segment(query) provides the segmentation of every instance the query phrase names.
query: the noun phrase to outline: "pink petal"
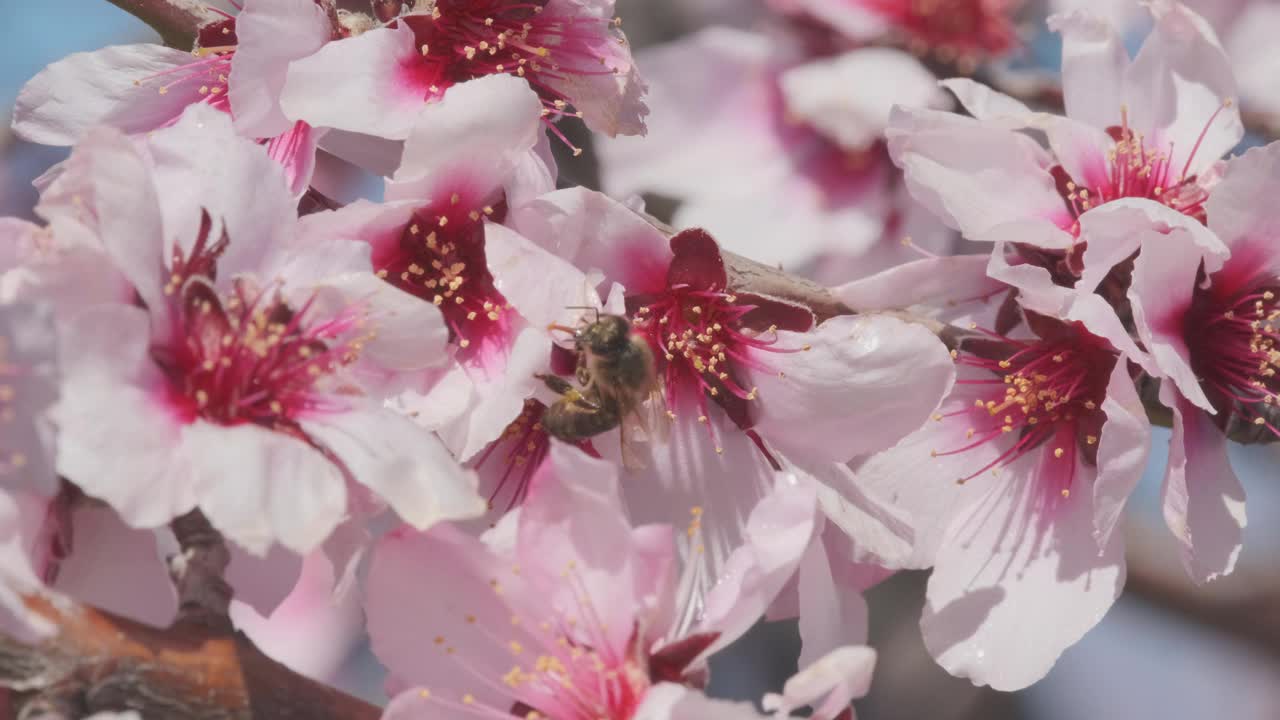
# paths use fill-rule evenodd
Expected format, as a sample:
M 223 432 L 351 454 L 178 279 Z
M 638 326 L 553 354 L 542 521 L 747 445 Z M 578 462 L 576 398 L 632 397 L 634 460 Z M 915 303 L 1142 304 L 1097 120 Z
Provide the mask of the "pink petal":
M 349 38 L 327 43 L 311 56 L 290 63 L 279 103 L 285 116 L 305 121 L 313 126 L 352 131 L 392 139 L 403 139 L 409 136 L 415 118 L 425 102 L 429 88 L 414 70 L 422 63 L 412 30 L 402 24 L 396 28 L 377 28 Z
M 408 401 L 423 412 L 415 418 L 424 426 L 434 428 L 460 461 L 466 462 L 498 438 L 523 410 L 525 400 L 544 386 L 534 375 L 546 371 L 551 342 L 546 331 L 533 327 L 520 329 L 507 353 L 484 364 L 465 364 L 441 378 L 441 384 L 456 383 L 456 389 L 438 388 L 445 393 L 457 392 L 465 396 L 464 407 L 456 408 L 448 400 L 441 403 L 436 388 L 419 402 Z
M 677 545 L 683 561 L 692 568 L 692 590 L 698 601 L 689 611 L 696 613 L 706 592 L 718 582 L 730 554 L 742 544 L 748 516 L 775 483 L 775 473 L 753 441 L 730 423 L 716 407 L 705 424 L 688 415 L 679 415 L 671 422 L 665 442 L 634 442 L 632 446 L 641 468 L 623 471 L 621 479 L 626 505 L 633 520 L 639 523 L 661 523 L 694 530 L 677 534 Z M 594 447 L 606 458 L 620 463 L 620 444 L 616 432 L 596 437 Z
M 991 296 L 1008 288 L 1005 284 L 990 277 L 987 273 L 989 254 L 972 254 L 919 259 L 895 266 L 874 275 L 834 288 L 836 296 L 852 309 L 862 312 L 896 309 L 918 305 L 935 306 L 950 306 Z
M 1226 437 L 1206 413 L 1161 387 L 1161 399 L 1173 409 L 1174 420 L 1163 490 L 1163 510 L 1166 523 L 1179 543 L 1183 564 L 1188 574 L 1197 584 L 1212 581 L 1233 571 L 1242 546 L 1242 532 L 1246 524 L 1245 493 L 1229 462 Z
M 1074 296 L 1070 289 L 1056 284 L 1046 268 L 1025 262 L 1010 250 L 1004 242 L 997 242 L 994 247 L 987 268 L 989 276 L 1017 289 L 1019 303 L 1023 308 L 1046 315 L 1056 317 L 1064 315 Z M 1003 227 L 1010 230 L 1026 229 L 1015 222 Z
M 530 158 L 544 131 L 541 102 L 525 80 L 509 75 L 494 75 L 459 84 L 448 89 L 442 100 L 424 107 L 416 119 L 406 141 L 401 163 L 387 189 L 387 200 L 413 199 L 424 200 L 431 196 L 430 187 L 445 182 L 471 188 L 484 195 L 511 181 L 522 164 Z M 517 190 L 517 194 L 536 195 L 554 190 L 554 179 L 546 170 L 539 174 L 546 184 L 537 188 Z
M 390 504 L 403 520 L 417 529 L 424 530 L 443 520 L 459 520 L 478 516 L 485 511 L 486 505 L 476 492 L 477 481 L 473 472 L 462 469 L 439 440 L 401 414 L 386 409 L 369 409 L 349 412 L 318 415 L 300 423 L 308 435 L 337 456 L 350 471 L 355 480 L 369 487 Z
M 824 515 L 829 522 L 825 533 L 834 534 L 837 530 L 843 533 L 848 552 L 843 553 L 841 563 L 870 563 L 898 568 L 909 566 L 916 535 L 914 519 L 909 517 L 883 494 L 869 487 L 864 487 L 863 480 L 843 464 L 822 462 L 801 465 L 789 458 L 791 464 L 807 473 L 817 481 L 818 500 Z M 828 551 L 835 547 L 829 544 Z
M 237 130 L 250 138 L 270 138 L 285 132 L 294 124 L 280 109 L 280 100 L 290 62 L 310 56 L 328 42 L 333 32 L 330 20 L 325 11 L 312 0 L 249 0 L 236 18 L 235 30 L 238 41 L 231 63 L 229 94 Z
M 1006 441 L 984 443 L 963 452 L 947 454 L 974 442 L 967 434 L 967 425 L 962 418 L 947 417 L 971 409 L 979 394 L 969 389 L 970 385 L 958 384 L 940 406 L 932 419 L 890 449 L 851 464 L 855 480 L 852 485 L 868 496 L 878 499 L 905 514 L 909 520 L 913 545 L 909 554 L 891 565 L 906 568 L 926 568 L 935 565 L 938 554 L 948 541 L 947 530 L 956 515 L 982 495 L 994 480 L 990 473 L 984 473 L 961 484 L 956 482 L 997 459 L 1012 444 Z M 961 380 L 977 377 L 973 370 L 966 370 L 959 375 Z M 850 534 L 864 543 L 862 535 Z
M 956 514 L 939 549 L 927 589 L 927 601 L 921 623 L 926 647 L 943 668 L 952 674 L 998 690 L 1016 690 L 1027 686 L 1044 677 L 1061 653 L 1101 620 L 1120 592 L 1124 577 L 1123 554 L 1120 537 L 1114 535 L 1101 551 L 1095 537 L 1095 519 L 1088 484 L 1093 479 L 1083 460 L 1077 457 L 1075 481 L 1083 489 L 1057 501 L 1051 494 L 1062 483 L 1049 476 L 1061 467 L 1048 452 L 1033 452 L 1001 471 L 1001 476 Z
M 1004 223 L 1023 221 L 1040 223 L 1047 239 L 1032 236 L 1032 243 L 1048 246 L 1068 246 L 1072 240 L 1054 224 L 1065 215 L 1065 207 L 1048 169 L 1051 163 L 1044 150 L 1031 139 L 1013 131 L 949 113 L 898 107 L 894 109 L 886 135 L 894 162 L 902 168 L 913 197 L 971 240 L 997 240 L 993 233 Z
M 897 104 L 913 107 L 943 106 L 946 101 L 938 89 L 936 79 L 917 59 L 905 52 L 887 48 L 868 48 L 851 51 L 831 58 L 816 60 L 784 71 L 778 80 L 788 115 L 808 124 L 844 148 L 852 150 L 864 149 L 879 141 L 887 124 L 892 107 Z
M 778 332 L 778 349 L 804 348 L 798 352 L 754 352 L 751 359 L 761 366 L 751 372 L 749 382 L 759 390 L 759 418 L 755 428 L 761 435 L 787 451 L 836 462 L 888 448 L 927 419 L 950 388 L 954 378 L 953 362 L 944 345 L 926 328 L 884 316 L 847 316 L 832 318 L 808 333 Z
M 1224 29 L 1222 38 L 1230 56 L 1243 101 L 1247 107 L 1255 107 L 1265 113 L 1274 113 L 1280 110 L 1272 89 L 1272 80 L 1276 75 L 1278 58 L 1272 51 L 1272 40 L 1280 30 L 1280 8 L 1270 4 L 1246 3 L 1237 19 L 1228 26 L 1215 24 Z M 1208 15 L 1210 8 L 1202 5 L 1199 9 Z
M 771 605 L 796 572 L 815 537 L 817 526 L 816 487 L 811 479 L 788 473 L 778 475 L 774 489 L 755 506 L 747 522 L 743 544 L 729 556 L 717 583 L 705 598 L 705 608 L 696 632 L 716 632 L 720 635 L 705 653 L 712 653 L 729 645 L 752 627 Z
M 603 188 L 618 196 L 647 191 L 689 199 L 718 195 L 738 196 L 781 179 L 788 172 L 785 148 L 769 121 L 776 99 L 771 76 L 782 63 L 783 49 L 766 35 L 712 26 L 673 42 L 641 51 L 637 60 L 649 84 L 648 103 L 654 112 L 647 120 L 647 136 L 597 140 Z
M 803 668 L 818 662 L 822 657 L 842 646 L 863 644 L 867 641 L 868 623 L 868 606 L 861 593 L 868 584 L 878 582 L 891 573 L 877 566 L 855 564 L 849 561 L 839 547 L 851 541 L 837 529 L 828 525 L 817 541 L 811 544 L 798 570 L 799 628 L 802 644 L 799 666 Z
M 1216 236 L 1193 220 L 1163 208 L 1157 215 L 1155 203 L 1143 203 L 1143 211 L 1159 219 L 1131 229 L 1145 249 L 1134 262 L 1133 277 L 1129 292 L 1137 334 L 1163 375 L 1172 379 L 1180 392 L 1198 406 L 1210 410 L 1212 406 L 1200 385 L 1197 375 L 1191 366 L 1190 353 L 1186 343 L 1183 319 L 1190 306 L 1202 261 L 1206 272 L 1213 273 L 1226 257 L 1226 250 Z
M 163 266 L 165 246 L 163 223 L 153 172 L 130 140 L 119 132 L 106 128 L 95 128 L 75 147 L 62 173 L 42 195 L 39 211 L 53 226 L 74 225 L 85 229 L 94 242 L 104 248 L 121 274 L 130 281 L 148 307 L 158 308 L 166 306 L 162 285 L 167 278 Z
M 227 284 L 235 275 L 260 270 L 265 257 L 291 235 L 296 221 L 296 201 L 281 168 L 254 142 L 236 134 L 227 115 L 202 105 L 189 108 L 175 125 L 148 136 L 167 240 L 188 252 L 199 236 L 204 212 L 212 221 L 210 236 L 217 239 L 224 231 L 231 242 L 218 261 L 218 282 Z M 255 178 L 254 183 L 244 182 L 244 178 Z M 167 246 L 165 260 L 169 259 Z
M 866 695 L 869 690 L 877 655 L 874 649 L 864 646 L 845 646 L 832 651 L 811 664 L 802 663 L 800 672 L 788 679 L 781 695 L 765 695 L 764 708 L 788 717 L 793 709 L 809 705 L 815 707 L 811 717 L 817 720 L 832 720 L 848 709 L 852 700 Z
M 607 279 L 623 284 L 628 293 L 658 292 L 666 288 L 666 277 L 672 254 L 664 234 L 629 208 L 602 194 L 579 187 L 552 192 L 512 212 L 508 225 L 539 246 L 568 261 L 584 272 L 601 271 Z
M 326 130 L 318 130 L 300 120 L 289 127 L 285 132 L 269 139 L 265 144 L 268 156 L 278 163 L 282 168 L 290 190 L 295 197 L 299 197 L 307 191 L 311 184 L 316 167 L 318 140 L 326 134 Z
M 644 700 L 630 720 L 764 720 L 750 703 L 736 703 L 708 698 L 698 691 L 673 683 L 661 683 L 652 687 L 646 692 Z
M 32 142 L 53 145 L 73 145 L 95 126 L 108 125 L 130 134 L 140 134 L 165 126 L 181 114 L 186 106 L 203 100 L 198 83 L 178 82 L 162 90 L 169 81 L 182 77 L 181 67 L 198 61 L 191 53 L 150 44 L 110 46 L 94 52 L 72 54 L 44 69 L 23 87 L 15 103 L 13 127 L 20 136 Z
M 234 589 L 234 598 L 262 616 L 270 616 L 297 586 L 303 563 L 303 557 L 280 546 L 272 546 L 263 557 L 254 555 L 233 544 L 228 548 L 231 552 L 231 561 L 226 573 L 227 579 Z
M 640 590 L 655 587 L 654 581 L 640 574 L 653 567 L 651 555 L 642 563 L 629 521 L 623 511 L 618 485 L 617 465 L 590 457 L 576 448 L 556 442 L 531 481 L 530 495 L 522 506 L 516 541 L 516 558 L 534 593 L 541 594 L 559 616 L 569 617 L 581 614 L 584 602 L 590 603 L 594 617 L 586 627 L 572 631 L 584 633 L 582 641 L 621 657 L 625 654 L 638 620 L 644 618 L 646 598 Z M 675 556 L 673 538 L 668 526 L 665 553 L 668 558 Z M 658 564 L 669 571 L 670 562 Z
M 583 27 L 584 16 L 597 18 L 603 31 L 593 37 L 587 35 L 588 31 L 580 31 L 572 41 L 577 46 L 574 51 L 599 60 L 583 63 L 580 69 L 567 67 L 558 79 L 555 72 L 546 75 L 549 86 L 568 97 L 590 130 L 612 137 L 618 135 L 644 135 L 644 117 L 650 113 L 643 100 L 647 88 L 632 60 L 627 39 L 613 27 L 611 21 L 614 16 L 614 0 L 551 0 L 543 7 L 541 21 L 553 23 L 559 18 L 564 27 Z
M 485 251 L 487 263 L 497 289 L 533 328 L 543 330 L 553 323 L 574 327 L 584 312 L 583 307 L 600 307 L 600 296 L 584 272 L 562 257 L 522 236 L 508 227 L 494 223 L 485 223 Z
M 1155 376 L 1170 374 L 1194 392 L 1200 392 L 1186 358 L 1181 316 L 1188 306 L 1202 258 L 1212 270 L 1218 268 L 1226 251 L 1214 235 L 1193 219 L 1146 199 L 1114 200 L 1081 216 L 1081 238 L 1089 244 L 1083 256 L 1083 273 L 1066 305 L 1055 313 L 1066 319 L 1083 322 L 1093 334 L 1107 339 L 1119 351 Z M 1123 264 L 1144 247 L 1135 267 L 1130 296 L 1145 349 L 1140 349 L 1113 309 L 1095 292 L 1116 266 Z
M 305 564 L 298 558 L 293 569 L 286 576 L 293 579 L 287 599 L 272 612 L 265 616 L 238 602 L 233 602 L 231 609 L 232 620 L 263 652 L 297 672 L 322 682 L 332 682 L 363 636 L 363 616 L 355 597 L 338 598 L 334 591 L 336 579 L 332 568 L 321 553 L 314 553 L 306 557 Z
M 1192 175 L 1202 173 L 1237 144 L 1243 135 L 1235 81 L 1229 61 L 1212 28 L 1199 16 L 1174 0 L 1158 0 L 1148 5 L 1155 19 L 1155 26 L 1125 74 L 1125 94 L 1130 121 L 1135 128 L 1155 132 L 1157 136 L 1148 138 L 1162 147 L 1171 145 L 1170 164 L 1178 172 L 1186 165 Z
M 885 188 L 891 165 L 873 161 L 859 180 L 858 194 L 841 207 L 835 207 L 801 175 L 794 173 L 763 179 L 759 187 L 746 194 L 721 197 L 696 197 L 680 205 L 671 221 L 678 227 L 704 227 L 713 232 L 724 248 L 768 265 L 774 265 L 793 272 L 801 272 L 808 266 L 834 271 L 839 281 L 875 269 L 873 255 L 884 243 L 900 251 L 899 237 L 885 237 L 885 223 L 891 207 Z M 853 270 L 843 272 L 822 261 L 823 253 L 844 257 Z M 704 180 L 718 186 L 722 185 L 719 177 Z M 730 171 L 738 167 L 736 163 L 730 166 L 718 166 Z M 779 237 L 790 238 L 786 243 L 777 242 Z M 744 167 L 741 174 L 752 172 Z
M 1272 200 L 1280 189 L 1280 144 L 1273 144 L 1252 148 L 1229 162 L 1222 178 L 1213 189 L 1205 205 L 1209 220 L 1209 225 L 1231 252 L 1227 265 L 1232 268 L 1231 277 L 1242 282 L 1258 275 L 1275 275 L 1280 269 L 1280 237 L 1275 230 L 1280 224 L 1280 210 Z
M 363 343 L 360 355 L 353 368 L 358 374 L 369 377 L 366 387 L 398 389 L 415 382 L 426 371 L 444 366 L 450 359 L 447 350 L 449 331 L 438 308 L 380 279 L 370 269 L 367 245 L 338 242 L 314 245 L 299 252 L 302 261 L 321 260 L 324 255 L 337 256 L 353 251 L 364 267 L 354 272 L 330 272 L 314 267 L 302 269 L 294 263 L 271 274 L 294 286 L 296 307 L 309 302 L 313 318 L 341 317 L 345 314 L 358 312 L 363 323 L 373 332 L 373 336 Z
M 1095 527 L 1100 549 L 1105 547 L 1120 519 L 1126 500 L 1141 479 L 1146 466 L 1151 444 L 1151 426 L 1145 409 L 1137 393 L 1126 362 L 1121 360 L 1115 364 L 1101 408 L 1106 417 L 1099 437 L 1097 455 L 1098 474 L 1093 487 Z
M 937 83 L 952 93 L 970 115 L 987 124 L 1008 129 L 1020 129 L 1040 122 L 1043 116 L 1033 112 L 1023 103 L 1010 96 L 968 78 L 948 78 Z M 901 103 L 908 107 L 913 107 L 912 103 Z
M 60 562 L 54 588 L 85 603 L 157 627 L 164 627 L 173 621 L 177 611 L 177 598 L 165 561 L 157 545 L 156 531 L 131 529 L 108 507 L 78 507 L 72 512 L 72 553 Z
M 148 354 L 148 316 L 141 308 L 119 305 L 105 305 L 85 311 L 66 324 L 60 336 L 59 350 L 65 379 L 55 417 L 59 430 L 57 470 L 90 495 L 107 501 L 133 527 L 156 527 L 194 508 L 196 496 L 189 469 L 177 456 L 182 440 L 183 420 L 166 401 L 167 381 L 159 375 Z M 114 422 L 102 422 L 104 417 L 116 418 Z
M 218 426 L 199 419 L 184 430 L 183 450 L 196 474 L 196 492 L 201 509 L 215 528 L 253 554 L 264 555 L 274 542 L 303 555 L 319 546 L 347 512 L 347 492 L 342 475 L 334 463 L 303 440 L 253 425 Z
M 1129 59 L 1122 40 L 1112 25 L 1104 19 L 1081 10 L 1051 16 L 1048 20 L 1049 29 L 1062 35 L 1063 50 L 1062 69 L 1064 98 L 1067 116 L 1101 129 L 1119 124 L 1121 109 L 1124 103 L 1123 86 L 1123 75 L 1129 64 Z
M 490 678 L 501 678 L 514 663 L 509 643 L 534 651 L 540 641 L 531 637 L 524 623 L 514 624 L 507 598 L 532 598 L 529 589 L 510 558 L 495 556 L 479 541 L 445 523 L 424 535 L 401 530 L 385 536 L 374 551 L 367 580 L 365 608 L 373 652 L 389 671 L 394 686 L 424 685 L 435 698 L 459 701 L 465 692 L 473 695 L 478 706 L 511 707 L 510 691 L 496 686 Z M 392 704 L 392 708 L 425 700 L 416 689 Z M 527 618 L 533 625 L 545 618 Z M 405 718 L 422 716 L 408 713 Z

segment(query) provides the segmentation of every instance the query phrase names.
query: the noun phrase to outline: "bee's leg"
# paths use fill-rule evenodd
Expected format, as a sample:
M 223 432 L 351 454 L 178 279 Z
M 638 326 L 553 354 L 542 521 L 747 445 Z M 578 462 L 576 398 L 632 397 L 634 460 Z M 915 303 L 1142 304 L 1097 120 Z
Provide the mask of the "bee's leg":
M 551 405 L 544 413 L 541 423 L 550 435 L 569 442 L 580 442 L 619 426 L 622 418 L 615 403 L 605 403 L 599 406 L 586 406 L 562 400 Z
M 535 376 L 546 384 L 548 388 L 562 396 L 565 402 L 590 409 L 598 408 L 598 403 L 594 400 L 594 396 L 590 398 L 581 390 L 573 386 L 570 382 L 556 375 L 544 374 L 536 374 Z
M 539 373 L 534 376 L 543 382 L 549 389 L 558 394 L 562 395 L 566 395 L 577 390 L 566 380 L 556 375 Z
M 578 358 L 578 362 L 575 371 L 575 375 L 580 385 L 585 388 L 591 386 L 592 382 L 592 377 L 587 364 L 587 356 L 586 352 L 580 352 Z

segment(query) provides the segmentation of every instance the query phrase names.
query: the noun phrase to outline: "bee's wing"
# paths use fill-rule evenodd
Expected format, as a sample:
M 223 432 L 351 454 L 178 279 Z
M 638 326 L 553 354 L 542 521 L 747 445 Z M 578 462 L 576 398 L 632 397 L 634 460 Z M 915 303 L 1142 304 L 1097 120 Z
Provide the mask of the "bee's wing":
M 620 421 L 620 432 L 624 465 L 629 469 L 643 469 L 645 465 L 640 454 L 635 447 L 636 441 L 643 441 L 651 447 L 665 444 L 669 441 L 671 420 L 660 384 L 655 383 Z
M 643 421 L 649 441 L 655 444 L 664 444 L 668 441 L 670 436 L 671 416 L 668 411 L 664 393 L 660 383 L 655 380 L 646 398 L 637 408 L 637 412 L 645 417 Z
M 625 417 L 619 425 L 620 453 L 624 468 L 628 470 L 642 470 L 647 467 L 642 455 L 637 450 L 634 443 L 630 437 L 630 429 L 633 419 L 629 417 Z

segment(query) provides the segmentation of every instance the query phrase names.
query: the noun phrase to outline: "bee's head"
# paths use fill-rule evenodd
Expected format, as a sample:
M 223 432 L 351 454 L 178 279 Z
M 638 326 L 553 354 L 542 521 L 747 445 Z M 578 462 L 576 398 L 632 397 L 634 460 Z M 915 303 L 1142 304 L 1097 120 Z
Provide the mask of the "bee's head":
M 575 335 L 575 342 L 579 350 L 587 350 L 598 355 L 602 355 L 621 352 L 625 349 L 630 341 L 630 324 L 626 317 L 615 315 L 608 315 L 602 314 L 593 322 L 580 329 Z

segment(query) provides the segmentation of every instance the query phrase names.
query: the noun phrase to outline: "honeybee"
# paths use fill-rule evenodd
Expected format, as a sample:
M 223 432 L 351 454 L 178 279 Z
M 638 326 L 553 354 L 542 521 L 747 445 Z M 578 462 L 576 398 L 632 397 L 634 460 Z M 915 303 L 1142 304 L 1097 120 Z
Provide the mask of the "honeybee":
M 633 467 L 636 463 L 628 444 L 626 417 L 636 415 L 646 425 L 639 413 L 646 400 L 660 401 L 660 390 L 653 353 L 646 339 L 632 334 L 630 320 L 620 315 L 600 314 L 595 320 L 576 330 L 562 326 L 550 326 L 554 329 L 572 332 L 579 360 L 575 375 L 581 388 L 556 375 L 537 375 L 549 388 L 562 396 L 545 411 L 541 421 L 543 428 L 552 436 L 568 442 L 580 442 L 615 428 L 621 428 L 623 460 Z

